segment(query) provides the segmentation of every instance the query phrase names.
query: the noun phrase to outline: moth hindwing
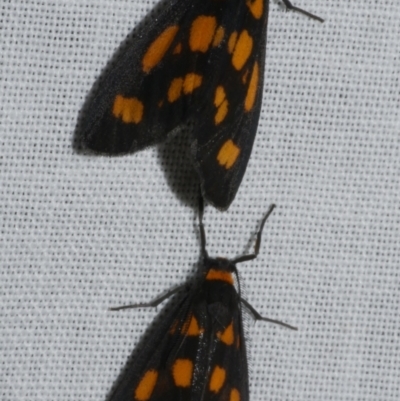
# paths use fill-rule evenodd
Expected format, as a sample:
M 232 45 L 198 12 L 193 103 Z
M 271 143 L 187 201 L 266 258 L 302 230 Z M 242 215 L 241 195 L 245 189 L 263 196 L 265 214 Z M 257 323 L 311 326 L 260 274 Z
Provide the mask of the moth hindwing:
M 98 88 L 88 100 L 79 129 L 79 133 L 84 147 L 102 153 L 113 155 L 131 153 L 161 141 L 170 134 L 186 126 L 191 133 L 192 158 L 200 179 L 203 195 L 213 205 L 221 209 L 227 209 L 234 198 L 245 172 L 257 129 L 262 99 L 266 33 L 268 17 L 268 0 L 171 0 L 144 32 L 138 32 L 134 40 L 126 45 L 107 71 L 103 75 Z M 282 0 L 287 7 L 315 17 L 292 6 L 288 0 Z
M 202 248 L 203 258 L 200 269 L 199 275 L 190 288 L 181 286 L 151 303 L 117 308 L 112 308 L 116 310 L 132 307 L 155 306 L 174 293 L 181 292 L 174 307 L 163 319 L 138 351 L 135 359 L 124 373 L 108 401 L 248 401 L 249 397 L 246 345 L 243 329 L 242 312 L 243 307 L 251 313 L 255 319 L 273 322 L 294 329 L 293 327 L 281 322 L 262 317 L 250 304 L 241 297 L 236 264 L 253 259 L 257 256 L 261 238 L 261 230 L 272 208 L 263 221 L 258 235 L 254 254 L 242 256 L 233 260 L 208 257 L 205 247 L 205 237 L 201 219 L 200 226 L 202 234 Z

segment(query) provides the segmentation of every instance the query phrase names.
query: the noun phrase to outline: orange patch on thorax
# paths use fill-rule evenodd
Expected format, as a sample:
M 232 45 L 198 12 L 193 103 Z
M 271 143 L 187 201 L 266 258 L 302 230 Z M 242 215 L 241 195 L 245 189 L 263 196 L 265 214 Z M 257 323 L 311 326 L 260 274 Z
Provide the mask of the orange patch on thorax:
M 210 269 L 207 274 L 205 279 L 211 281 L 215 280 L 224 281 L 228 283 L 229 284 L 233 285 L 234 281 L 231 273 L 214 269 Z

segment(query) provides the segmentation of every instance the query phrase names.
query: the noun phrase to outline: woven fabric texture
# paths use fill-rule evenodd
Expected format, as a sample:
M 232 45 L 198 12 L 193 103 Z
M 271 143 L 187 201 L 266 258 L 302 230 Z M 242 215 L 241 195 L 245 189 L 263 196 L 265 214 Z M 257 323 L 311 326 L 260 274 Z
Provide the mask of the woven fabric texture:
M 210 255 L 232 257 L 251 251 L 259 221 L 273 202 L 278 206 L 266 225 L 259 259 L 239 265 L 247 299 L 261 314 L 298 326 L 298 333 L 270 324 L 248 322 L 251 401 L 278 400 L 374 400 L 400 400 L 399 290 L 400 228 L 400 3 L 396 0 L 294 0 L 296 5 L 327 19 L 324 25 L 284 9 L 280 2 L 271 0 L 262 111 L 253 152 L 237 197 L 226 213 L 207 206 L 204 217 Z M 6 401 L 104 401 L 129 356 L 161 308 L 109 312 L 108 307 L 146 301 L 193 275 L 199 261 L 199 240 L 196 210 L 198 181 L 192 169 L 187 142 L 184 135 L 131 156 L 113 158 L 82 155 L 74 151 L 73 138 L 79 112 L 95 80 L 129 32 L 148 14 L 156 2 L 147 0 L 1 0 L 0 11 L 0 399 Z

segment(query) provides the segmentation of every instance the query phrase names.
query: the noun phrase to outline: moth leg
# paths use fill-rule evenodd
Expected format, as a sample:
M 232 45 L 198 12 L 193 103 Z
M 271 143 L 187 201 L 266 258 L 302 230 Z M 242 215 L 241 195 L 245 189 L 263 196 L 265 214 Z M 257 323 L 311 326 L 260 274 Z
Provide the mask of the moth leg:
M 147 303 L 143 303 L 133 304 L 122 306 L 109 308 L 110 311 L 117 311 L 127 309 L 135 308 L 156 307 L 166 299 L 170 297 L 185 288 L 187 286 L 184 284 L 168 291 L 164 294 Z
M 266 221 L 276 206 L 272 204 L 263 219 L 259 230 L 257 234 L 257 238 L 254 249 L 254 253 L 253 254 L 243 255 L 232 261 L 234 264 L 243 262 L 255 259 L 258 256 L 260 248 L 262 232 Z
M 297 328 L 286 323 L 268 318 L 264 317 L 258 312 L 256 311 L 254 307 L 241 297 L 241 301 L 248 310 L 253 316 L 255 320 L 260 320 L 280 325 L 284 327 L 288 328 L 292 330 L 298 330 Z
M 322 23 L 325 21 L 321 18 L 315 15 L 297 7 L 292 5 L 290 1 L 288 0 L 282 0 L 282 1 L 287 9 L 288 10 L 292 10 L 300 13 L 310 18 L 318 21 Z

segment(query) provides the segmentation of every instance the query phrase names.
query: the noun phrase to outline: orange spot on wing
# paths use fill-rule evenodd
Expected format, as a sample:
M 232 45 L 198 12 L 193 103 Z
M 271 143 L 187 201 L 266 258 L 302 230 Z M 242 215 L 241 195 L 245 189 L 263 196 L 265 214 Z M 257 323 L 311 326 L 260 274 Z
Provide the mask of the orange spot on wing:
M 233 285 L 233 278 L 231 273 L 214 269 L 210 269 L 207 274 L 206 276 L 206 280 L 212 281 L 215 280 L 224 281 L 228 283 L 229 284 Z
M 116 95 L 113 106 L 112 113 L 114 117 L 119 118 L 125 123 L 134 123 L 138 124 L 142 120 L 143 116 L 144 107 L 142 102 L 136 98 L 126 98 L 121 95 Z
M 249 34 L 247 30 L 243 30 L 240 34 L 235 47 L 233 51 L 232 59 L 232 63 L 236 70 L 240 70 L 244 65 L 248 59 L 252 51 L 253 45 L 253 39 Z M 229 49 L 229 43 L 228 46 Z
M 230 325 L 227 326 L 223 332 L 219 332 L 218 331 L 217 336 L 221 342 L 225 343 L 227 345 L 232 345 L 234 342 L 234 337 L 233 322 L 231 322 Z
M 240 395 L 239 391 L 235 388 L 232 388 L 230 394 L 230 396 L 229 401 L 240 401 Z
M 172 375 L 176 386 L 185 388 L 190 387 L 192 378 L 193 370 L 193 362 L 188 359 L 177 359 L 172 367 Z
M 182 328 L 182 334 L 185 334 L 189 336 L 198 336 L 204 332 L 204 329 L 203 329 L 199 327 L 197 319 L 192 315 L 185 323 L 183 327 Z
M 199 51 L 205 53 L 209 48 L 212 42 L 217 25 L 216 18 L 212 16 L 207 16 L 201 15 L 194 20 L 191 27 L 189 41 L 189 46 L 192 51 Z
M 226 370 L 216 365 L 211 375 L 209 386 L 210 391 L 215 392 L 213 393 L 218 393 L 224 384 L 226 377 Z
M 181 95 L 183 84 L 183 78 L 174 78 L 171 82 L 170 87 L 169 87 L 167 96 L 170 103 L 175 102 Z
M 220 165 L 225 167 L 226 169 L 230 169 L 235 163 L 240 153 L 240 149 L 239 147 L 235 145 L 233 141 L 229 139 L 224 143 L 219 152 L 217 156 L 217 159 Z
M 145 401 L 149 400 L 155 387 L 157 380 L 158 376 L 158 372 L 156 370 L 152 369 L 147 371 L 142 378 L 139 383 L 135 390 L 135 394 L 134 395 L 136 400 L 139 401 Z
M 178 43 L 174 49 L 173 52 L 173 54 L 180 54 L 182 50 L 182 47 L 181 43 Z
M 149 73 L 161 60 L 171 45 L 174 38 L 177 33 L 179 28 L 176 24 L 165 29 L 151 44 L 148 48 L 142 60 L 142 68 L 145 73 Z
M 226 98 L 226 94 L 224 89 L 223 86 L 218 86 L 215 93 L 214 104 L 217 108 L 217 112 L 214 119 L 216 125 L 217 125 L 222 122 L 225 118 L 228 112 L 228 106 L 229 104 Z
M 259 63 L 255 62 L 251 76 L 245 100 L 244 107 L 246 111 L 250 111 L 253 107 L 255 102 L 258 86 L 259 76 L 259 69 L 258 64 Z
M 212 45 L 213 47 L 217 47 L 221 42 L 224 36 L 225 32 L 224 28 L 221 26 L 220 25 L 216 31 L 215 36 L 214 36 Z
M 226 97 L 226 94 L 224 89 L 221 85 L 216 88 L 216 89 L 214 101 L 214 105 L 217 107 L 222 104 Z
M 201 85 L 202 81 L 202 76 L 194 73 L 190 73 L 185 76 L 185 77 L 183 85 L 183 90 L 185 94 L 189 94 L 189 93 L 193 92 L 193 90 L 197 88 Z
M 202 76 L 194 73 L 189 73 L 183 78 L 174 78 L 171 82 L 168 92 L 167 96 L 170 103 L 174 102 L 179 99 L 183 92 L 183 94 L 187 95 L 191 93 L 202 84 Z
M 230 36 L 228 40 L 228 52 L 231 54 L 233 51 L 235 47 L 237 40 L 238 33 L 235 30 Z
M 253 15 L 255 19 L 259 19 L 262 17 L 263 13 L 263 0 L 252 0 L 254 1 L 248 0 L 246 3 L 246 4 L 250 10 L 251 14 Z
M 228 113 L 228 101 L 225 99 L 222 103 L 218 108 L 214 118 L 215 125 L 217 125 L 221 123 L 224 120 Z

